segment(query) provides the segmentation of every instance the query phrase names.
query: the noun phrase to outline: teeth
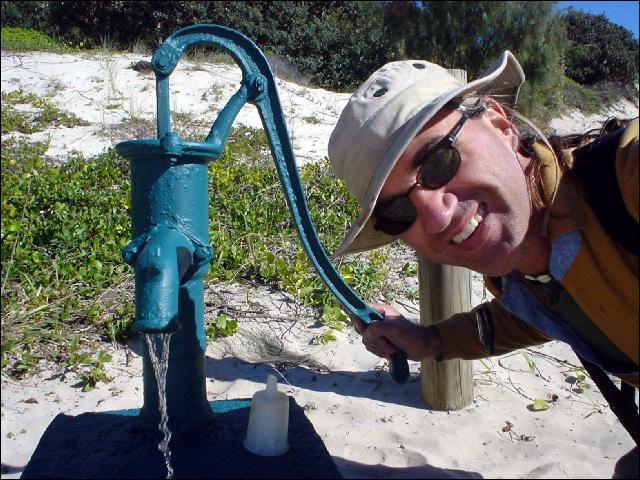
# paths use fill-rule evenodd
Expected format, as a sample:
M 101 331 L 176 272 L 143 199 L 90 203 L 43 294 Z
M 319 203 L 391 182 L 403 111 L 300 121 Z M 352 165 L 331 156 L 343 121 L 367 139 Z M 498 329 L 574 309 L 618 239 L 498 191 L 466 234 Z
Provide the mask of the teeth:
M 474 216 L 464 228 L 462 232 L 461 232 L 452 239 L 454 243 L 460 244 L 469 237 L 476 229 L 483 219 L 484 211 L 482 207 L 479 207 L 477 212 Z

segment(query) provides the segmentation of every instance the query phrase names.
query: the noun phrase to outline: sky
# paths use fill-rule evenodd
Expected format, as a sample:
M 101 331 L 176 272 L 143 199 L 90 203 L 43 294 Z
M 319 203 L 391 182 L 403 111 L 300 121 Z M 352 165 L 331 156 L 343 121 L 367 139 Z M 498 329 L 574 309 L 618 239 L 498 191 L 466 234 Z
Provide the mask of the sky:
M 597 14 L 605 14 L 611 22 L 622 26 L 632 32 L 635 39 L 638 39 L 639 7 L 639 1 L 559 1 L 556 8 L 563 9 L 571 6 L 575 9 L 586 13 Z

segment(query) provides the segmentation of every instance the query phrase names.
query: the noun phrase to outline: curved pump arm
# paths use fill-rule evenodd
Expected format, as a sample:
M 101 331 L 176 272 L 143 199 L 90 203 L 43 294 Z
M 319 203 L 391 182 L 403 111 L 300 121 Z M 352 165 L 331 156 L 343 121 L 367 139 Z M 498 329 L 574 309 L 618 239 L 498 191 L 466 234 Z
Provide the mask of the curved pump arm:
M 189 143 L 190 150 L 222 152 L 222 147 L 232 123 L 243 104 L 248 101 L 257 107 L 270 144 L 271 151 L 281 180 L 286 199 L 304 249 L 323 281 L 349 315 L 357 317 L 368 325 L 373 321 L 383 319 L 379 313 L 371 308 L 348 286 L 330 262 L 319 240 L 310 217 L 279 98 L 274 78 L 267 61 L 263 54 L 251 40 L 237 31 L 218 25 L 196 25 L 179 30 L 169 37 L 153 55 L 152 66 L 157 75 L 158 115 L 158 139 L 170 134 L 169 92 L 168 77 L 175 68 L 179 59 L 188 47 L 208 44 L 223 48 L 235 59 L 244 74 L 240 89 L 220 114 L 205 142 L 201 144 Z M 390 362 L 390 371 L 396 382 L 403 383 L 409 378 L 409 371 L 405 352 L 397 349 Z

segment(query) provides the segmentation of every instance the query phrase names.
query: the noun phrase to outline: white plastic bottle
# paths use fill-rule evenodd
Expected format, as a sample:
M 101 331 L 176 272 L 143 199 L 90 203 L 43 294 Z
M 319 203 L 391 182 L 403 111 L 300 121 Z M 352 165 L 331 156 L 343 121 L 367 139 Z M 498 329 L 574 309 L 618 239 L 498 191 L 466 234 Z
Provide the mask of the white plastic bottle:
M 250 452 L 262 456 L 276 456 L 284 454 L 289 450 L 288 438 L 289 399 L 286 393 L 278 391 L 276 375 L 268 375 L 266 390 L 257 391 L 253 396 L 246 436 L 243 445 Z

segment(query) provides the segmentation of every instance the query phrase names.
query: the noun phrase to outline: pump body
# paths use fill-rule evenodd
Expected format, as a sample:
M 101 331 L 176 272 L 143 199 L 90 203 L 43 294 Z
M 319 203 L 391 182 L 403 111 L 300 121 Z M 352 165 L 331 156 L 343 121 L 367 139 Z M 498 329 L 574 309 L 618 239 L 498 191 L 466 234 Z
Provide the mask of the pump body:
M 132 206 L 132 242 L 122 250 L 123 258 L 135 269 L 136 315 L 132 330 L 144 333 L 172 333 L 171 337 L 166 389 L 169 426 L 174 434 L 210 423 L 212 416 L 206 398 L 204 367 L 205 341 L 203 307 L 203 279 L 214 251 L 208 243 L 208 218 L 207 163 L 220 157 L 231 126 L 241 108 L 247 103 L 253 103 L 259 112 L 292 217 L 303 247 L 320 276 L 346 311 L 366 323 L 383 318 L 368 306 L 342 279 L 329 260 L 315 232 L 306 203 L 274 78 L 266 58 L 253 42 L 237 31 L 218 25 L 196 25 L 176 31 L 154 53 L 151 64 L 156 77 L 157 115 L 157 139 L 135 140 L 119 143 L 115 150 L 131 162 Z M 198 45 L 211 45 L 222 48 L 232 56 L 242 70 L 242 80 L 238 89 L 216 118 L 207 137 L 201 142 L 186 141 L 171 130 L 169 77 L 187 48 Z M 157 430 L 159 416 L 157 385 L 146 348 L 142 348 L 144 367 L 144 404 L 140 417 L 143 430 Z M 398 382 L 406 381 L 409 372 L 406 357 L 399 350 L 392 360 L 391 373 Z

